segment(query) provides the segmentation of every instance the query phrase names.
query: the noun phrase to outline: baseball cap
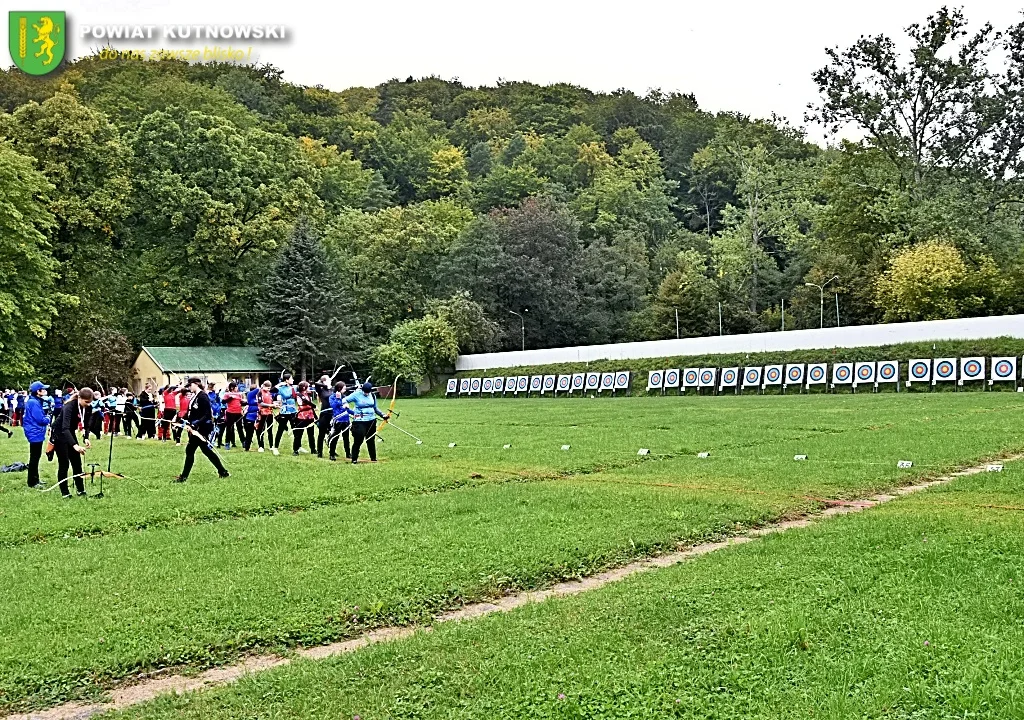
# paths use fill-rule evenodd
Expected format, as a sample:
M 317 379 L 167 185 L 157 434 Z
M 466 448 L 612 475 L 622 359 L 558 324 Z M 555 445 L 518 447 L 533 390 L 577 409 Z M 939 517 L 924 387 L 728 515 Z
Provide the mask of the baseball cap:
M 49 386 L 37 380 L 30 385 L 29 392 L 34 393 L 44 389 L 49 389 Z

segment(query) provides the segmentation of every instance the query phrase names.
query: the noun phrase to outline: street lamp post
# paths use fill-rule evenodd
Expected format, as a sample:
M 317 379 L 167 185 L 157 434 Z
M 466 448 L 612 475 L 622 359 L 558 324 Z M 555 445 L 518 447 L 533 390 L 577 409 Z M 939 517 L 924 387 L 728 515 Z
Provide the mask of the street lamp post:
M 824 288 L 832 282 L 839 279 L 837 275 L 831 278 L 824 283 L 820 285 L 813 283 L 805 282 L 805 286 L 810 287 L 815 287 L 819 289 L 820 297 L 820 328 L 823 328 L 823 306 Z
M 522 350 L 525 351 L 525 322 L 523 316 L 516 312 L 509 310 L 510 314 L 517 316 L 521 321 Z M 528 309 L 524 309 L 524 312 L 528 312 Z

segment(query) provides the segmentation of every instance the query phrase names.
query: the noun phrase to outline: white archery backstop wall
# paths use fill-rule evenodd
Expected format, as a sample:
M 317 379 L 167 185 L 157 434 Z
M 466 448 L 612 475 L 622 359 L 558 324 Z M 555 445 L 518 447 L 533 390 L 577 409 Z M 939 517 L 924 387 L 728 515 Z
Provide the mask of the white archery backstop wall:
M 1024 338 L 1024 315 L 1003 316 L 802 330 L 614 344 L 466 355 L 459 356 L 455 370 L 464 371 L 568 363 L 684 356 L 881 346 L 901 343 L 952 340 L 977 340 L 1001 337 Z

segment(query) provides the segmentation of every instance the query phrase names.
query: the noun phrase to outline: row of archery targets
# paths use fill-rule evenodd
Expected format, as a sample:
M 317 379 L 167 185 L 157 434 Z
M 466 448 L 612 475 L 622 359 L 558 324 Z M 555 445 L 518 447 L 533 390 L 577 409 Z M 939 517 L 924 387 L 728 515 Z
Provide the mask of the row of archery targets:
M 762 392 L 769 388 L 808 391 L 815 387 L 831 390 L 847 387 L 855 392 L 861 386 L 877 391 L 888 384 L 898 390 L 901 384 L 908 388 L 916 385 L 931 388 L 939 384 L 954 383 L 959 387 L 974 383 L 983 387 L 1003 383 L 1018 385 L 1021 378 L 1017 368 L 1024 366 L 1016 357 L 963 357 L 965 358 L 912 359 L 904 363 L 896 360 L 825 363 L 798 363 L 743 367 L 666 369 L 648 371 L 646 390 L 665 393 L 670 390 L 720 393 L 731 390 L 737 394 L 747 390 Z M 581 372 L 566 374 L 452 378 L 447 381 L 446 396 L 488 395 L 492 396 L 600 394 L 628 393 L 631 388 L 631 371 L 624 370 L 613 372 Z M 900 372 L 905 363 L 905 373 Z

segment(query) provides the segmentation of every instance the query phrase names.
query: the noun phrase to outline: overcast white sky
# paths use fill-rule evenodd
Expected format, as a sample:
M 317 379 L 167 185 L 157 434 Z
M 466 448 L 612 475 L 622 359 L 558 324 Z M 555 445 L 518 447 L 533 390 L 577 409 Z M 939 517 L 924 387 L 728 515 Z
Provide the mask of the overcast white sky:
M 775 113 L 800 126 L 807 103 L 817 99 L 811 73 L 825 63 L 824 47 L 850 45 L 861 34 L 901 35 L 905 25 L 922 20 L 941 5 L 941 0 L 864 0 L 836 3 L 777 0 L 773 2 L 560 2 L 556 0 L 521 0 L 509 4 L 462 0 L 393 0 L 389 2 L 303 3 L 176 0 L 172 3 L 89 0 L 66 0 L 55 4 L 68 12 L 73 55 L 88 53 L 89 44 L 77 38 L 76 25 L 117 23 L 170 24 L 270 23 L 287 25 L 293 39 L 288 44 L 268 43 L 253 47 L 262 60 L 282 68 L 289 82 L 322 85 L 337 90 L 356 85 L 371 86 L 394 77 L 436 75 L 472 85 L 493 84 L 499 79 L 531 81 L 542 84 L 563 81 L 606 92 L 623 87 L 641 94 L 652 88 L 693 93 L 702 107 L 711 111 L 732 110 L 763 118 Z M 974 27 L 987 20 L 1002 29 L 1019 19 L 1022 5 L 1006 0 L 970 0 L 962 4 Z M 120 41 L 115 48 L 143 46 L 138 42 Z M 811 126 L 810 136 L 820 141 L 823 131 Z

